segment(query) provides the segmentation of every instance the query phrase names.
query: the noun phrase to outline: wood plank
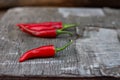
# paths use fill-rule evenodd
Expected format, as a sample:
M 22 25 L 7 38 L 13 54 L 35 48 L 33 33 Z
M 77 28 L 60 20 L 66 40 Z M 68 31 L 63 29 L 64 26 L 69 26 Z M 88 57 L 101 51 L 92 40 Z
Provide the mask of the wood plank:
M 87 29 L 87 26 L 84 32 L 84 38 L 82 39 L 77 39 L 76 42 L 76 49 L 78 54 L 77 54 L 79 70 L 81 74 L 81 75 L 85 76 L 83 75 L 93 76 L 91 75 L 95 76 L 93 75 L 99 76 L 103 75 L 104 76 L 114 76 L 119 77 L 120 71 L 120 53 L 119 55 L 120 51 L 120 43 L 117 37 L 117 33 L 116 30 L 110 29 L 99 28 L 93 27 L 88 27 Z

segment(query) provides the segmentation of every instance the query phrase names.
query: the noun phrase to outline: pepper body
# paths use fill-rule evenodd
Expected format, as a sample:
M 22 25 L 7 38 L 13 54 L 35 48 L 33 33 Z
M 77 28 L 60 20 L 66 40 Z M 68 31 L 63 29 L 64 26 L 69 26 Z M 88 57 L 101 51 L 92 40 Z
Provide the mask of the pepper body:
M 23 31 L 34 36 L 35 36 L 43 38 L 54 38 L 58 35 L 56 33 L 56 29 L 47 30 L 37 31 L 31 30 L 23 26 L 21 27 Z
M 47 28 L 45 29 L 49 28 L 50 30 L 50 28 L 59 29 L 66 29 L 76 26 L 75 24 L 64 24 L 61 22 L 44 22 L 42 23 L 30 23 L 26 24 L 28 23 L 24 24 L 17 24 L 17 27 L 18 25 L 21 29 L 21 26 L 25 26 L 25 27 L 30 29 L 33 30 L 41 30 L 41 26 L 42 28 L 45 27 Z
M 28 26 L 24 26 L 31 30 L 38 31 L 49 30 L 56 29 L 50 26 L 50 27 L 39 26 L 41 27 L 36 26 L 38 27 L 34 26 L 35 27 Z
M 38 57 L 43 58 L 54 57 L 56 50 L 55 52 L 55 47 L 53 45 L 49 45 L 47 46 L 43 46 L 30 50 L 26 52 L 20 57 L 19 62 L 22 62 L 29 59 L 34 58 L 40 58 Z
M 62 25 L 62 22 L 43 22 L 41 23 L 31 23 L 21 24 L 17 24 L 18 26 L 20 25 L 29 26 L 27 25 L 32 26 L 47 26 L 58 25 Z
M 28 24 L 28 26 L 33 27 L 49 27 L 50 28 L 51 27 L 57 29 L 62 29 L 63 27 L 63 26 L 62 22 L 42 22 L 44 23 L 40 23 L 36 24 L 37 23 L 32 24 Z M 27 24 L 26 23 L 26 25 L 27 25 Z
M 46 27 L 46 29 L 50 28 L 48 29 L 52 28 L 57 29 L 62 29 L 63 27 L 62 22 L 44 22 L 42 23 L 33 23 L 29 24 L 31 23 L 27 24 L 17 24 L 17 26 L 22 27 L 20 26 L 24 26 L 30 29 L 35 30 L 40 30 L 41 28 L 42 26 L 42 28 L 45 27 Z
M 65 49 L 71 44 L 73 43 L 72 39 L 70 42 L 59 48 L 55 48 L 55 46 L 51 45 L 43 46 L 33 49 L 30 50 L 26 52 L 20 57 L 19 62 L 22 62 L 29 59 L 34 58 L 45 58 L 54 57 L 56 53 L 61 51 Z
M 22 31 L 37 37 L 46 38 L 53 38 L 57 37 L 57 35 L 63 34 L 67 34 L 72 35 L 72 33 L 67 31 L 58 30 L 54 29 L 49 29 L 51 30 L 47 29 L 49 30 L 31 30 L 23 26 L 21 26 L 21 29 Z
M 57 29 L 53 29 L 53 30 L 39 31 L 36 32 L 36 31 L 30 33 L 34 36 L 45 38 L 53 38 L 57 37 L 56 30 Z

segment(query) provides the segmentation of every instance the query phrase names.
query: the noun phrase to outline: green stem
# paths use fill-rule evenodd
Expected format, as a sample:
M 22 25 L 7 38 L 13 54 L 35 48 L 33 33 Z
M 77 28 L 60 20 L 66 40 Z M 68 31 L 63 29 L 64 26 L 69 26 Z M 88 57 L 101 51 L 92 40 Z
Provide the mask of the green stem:
M 64 34 L 69 34 L 70 36 L 74 35 L 72 33 L 67 31 L 58 30 L 56 31 L 57 35 Z
M 63 50 L 73 43 L 72 39 L 70 42 L 66 44 L 62 47 L 60 48 L 56 48 L 56 52 L 62 51 Z
M 69 28 L 76 27 L 76 24 L 63 24 L 63 29 L 62 30 L 68 29 Z

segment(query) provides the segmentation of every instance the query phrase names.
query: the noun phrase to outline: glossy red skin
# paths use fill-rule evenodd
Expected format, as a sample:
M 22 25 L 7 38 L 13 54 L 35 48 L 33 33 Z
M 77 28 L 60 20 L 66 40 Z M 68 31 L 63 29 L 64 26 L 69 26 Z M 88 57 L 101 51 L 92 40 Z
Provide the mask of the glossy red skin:
M 52 26 L 52 25 L 62 25 L 62 22 L 42 22 L 42 23 L 26 23 L 26 24 L 22 24 L 22 25 L 27 26 L 29 25 L 29 26 Z M 19 24 L 17 24 L 19 26 Z M 21 25 L 21 24 L 20 25 Z
M 21 27 L 24 31 L 25 32 L 34 36 L 40 37 L 43 38 L 55 38 L 57 35 L 56 29 L 46 30 L 41 31 L 37 31 L 31 30 L 23 26 Z
M 57 36 L 56 29 L 54 29 L 52 30 L 40 31 L 30 33 L 32 34 L 32 35 L 43 38 L 55 38 Z
M 62 22 L 44 22 L 42 23 L 30 23 L 26 24 L 28 23 L 24 24 L 17 24 L 17 26 L 22 27 L 20 26 L 24 26 L 28 28 L 33 27 L 49 27 L 50 28 L 51 27 L 57 29 L 62 29 L 63 27 Z
M 20 57 L 19 62 L 22 62 L 29 59 L 34 58 L 45 58 L 54 57 L 56 50 L 55 52 L 55 47 L 53 45 L 49 45 L 47 46 L 43 46 L 30 50 L 26 52 Z
M 52 27 L 46 27 L 42 26 L 38 27 L 37 25 L 37 27 L 33 26 L 35 27 L 28 26 L 24 26 L 31 30 L 38 31 L 49 30 L 56 29 Z

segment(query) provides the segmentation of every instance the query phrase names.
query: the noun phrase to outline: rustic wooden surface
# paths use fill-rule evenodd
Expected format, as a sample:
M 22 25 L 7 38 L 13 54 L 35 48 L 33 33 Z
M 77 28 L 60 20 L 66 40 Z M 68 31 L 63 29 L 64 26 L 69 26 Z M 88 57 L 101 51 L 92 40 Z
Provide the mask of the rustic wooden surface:
M 116 31 L 116 26 L 118 29 L 120 24 L 119 21 L 120 21 L 119 16 L 118 18 L 120 12 L 117 10 L 113 10 L 105 8 L 106 9 L 92 9 L 74 8 L 70 9 L 66 8 L 14 8 L 7 11 L 7 12 L 1 20 L 0 23 L 0 55 L 0 77 L 3 79 L 2 77 L 23 77 L 21 78 L 30 77 L 73 77 L 77 78 L 82 77 L 82 78 L 87 77 L 101 77 L 105 76 L 110 77 L 117 77 L 117 79 L 115 78 L 117 80 L 120 76 L 120 43 L 118 39 L 118 35 Z M 65 23 L 72 23 L 81 24 L 75 28 L 71 29 L 68 30 L 75 33 L 73 37 L 66 35 L 64 35 L 59 36 L 55 39 L 49 39 L 33 37 L 21 32 L 21 31 L 14 25 L 18 23 L 43 22 L 46 21 L 61 21 Z M 53 44 L 57 47 L 59 47 L 63 45 L 69 41 L 71 39 L 75 40 L 73 44 L 63 51 L 58 53 L 54 58 L 39 59 L 34 59 L 21 63 L 17 62 L 21 54 L 27 50 L 40 46 L 44 45 Z M 79 35 L 80 37 L 77 36 Z

